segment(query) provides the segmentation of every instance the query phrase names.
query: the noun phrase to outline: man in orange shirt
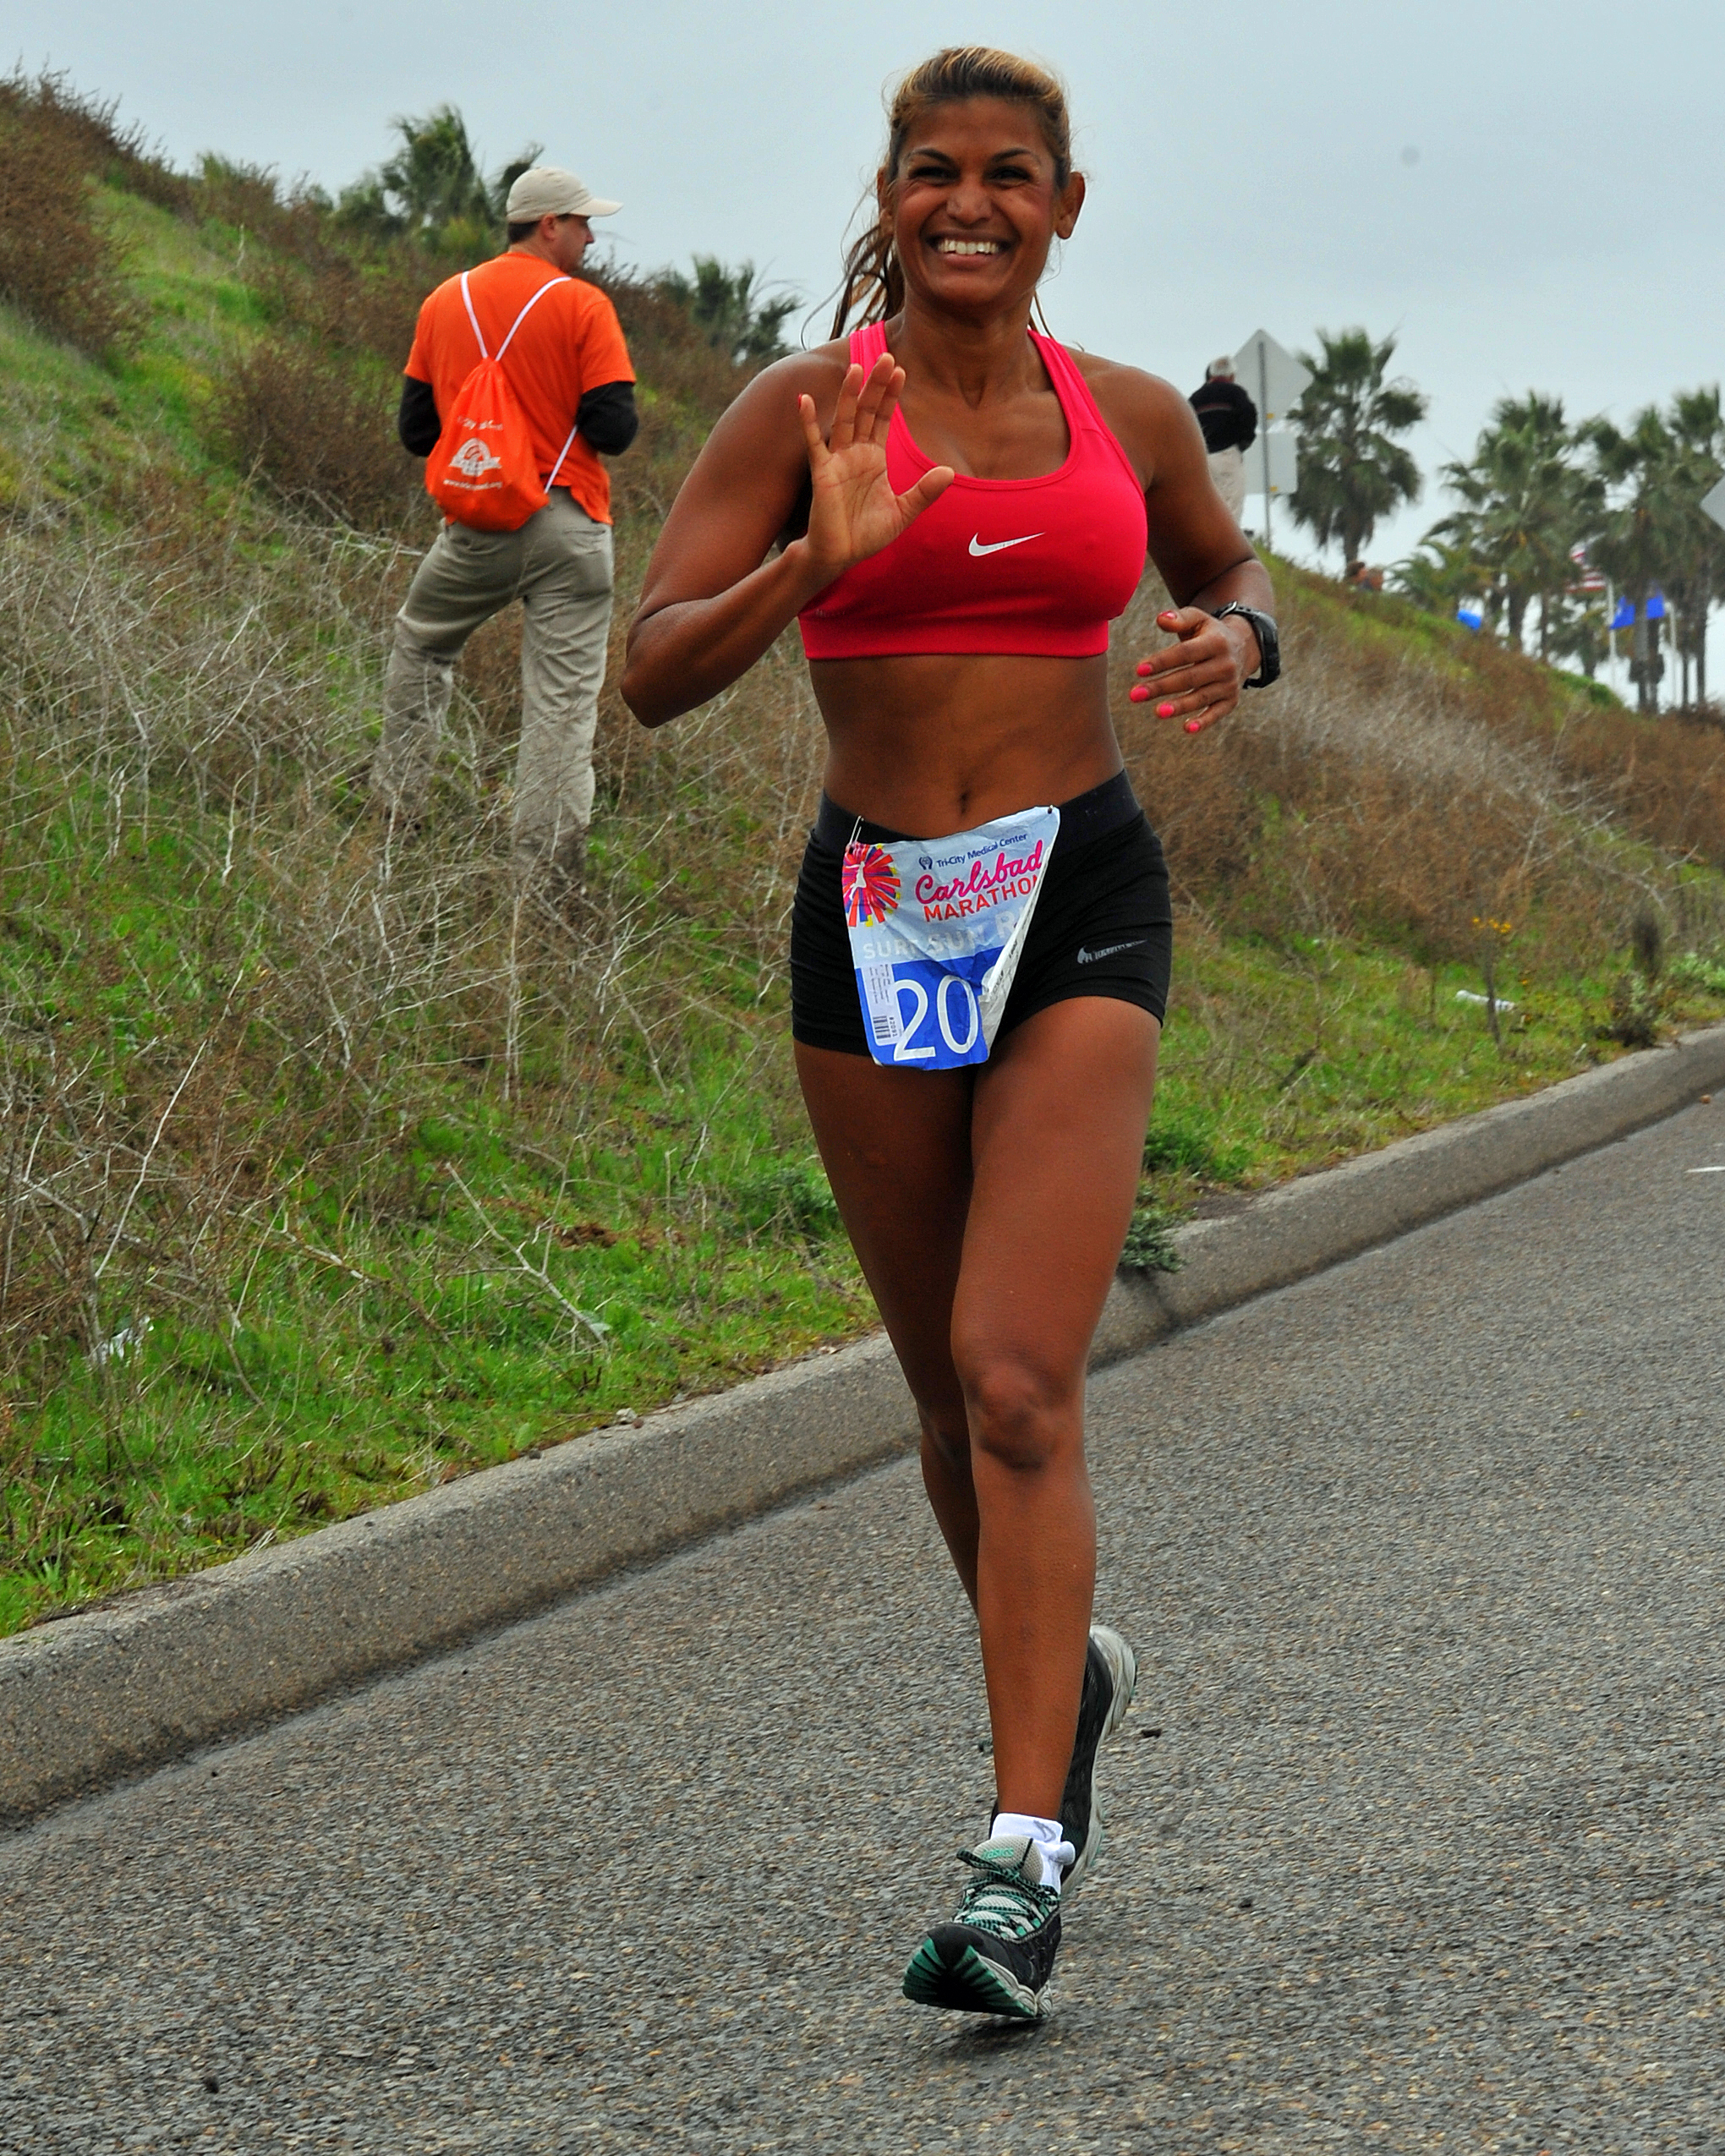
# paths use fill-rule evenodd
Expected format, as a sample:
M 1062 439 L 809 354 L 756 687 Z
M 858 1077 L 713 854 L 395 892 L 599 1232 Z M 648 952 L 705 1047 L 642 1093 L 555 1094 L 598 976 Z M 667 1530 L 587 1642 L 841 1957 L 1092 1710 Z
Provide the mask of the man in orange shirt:
M 543 285 L 554 285 L 525 316 L 501 363 L 532 435 L 548 503 L 515 532 L 490 532 L 450 522 L 425 555 L 397 616 L 386 682 L 382 736 L 371 771 L 372 799 L 390 830 L 412 829 L 420 822 L 452 690 L 453 663 L 476 627 L 516 598 L 523 603 L 522 731 L 514 791 L 512 846 L 517 884 L 560 900 L 579 895 L 594 793 L 593 742 L 611 614 L 613 567 L 609 477 L 600 458 L 627 450 L 638 427 L 629 354 L 611 299 L 576 276 L 593 236 L 589 218 L 615 213 L 622 205 L 594 197 L 572 173 L 540 166 L 516 178 L 507 202 L 507 252 L 468 273 L 468 290 L 487 352 L 496 356 L 523 309 Z M 481 356 L 458 276 L 441 283 L 423 304 L 405 372 L 398 431 L 410 453 L 429 455 L 467 377 Z

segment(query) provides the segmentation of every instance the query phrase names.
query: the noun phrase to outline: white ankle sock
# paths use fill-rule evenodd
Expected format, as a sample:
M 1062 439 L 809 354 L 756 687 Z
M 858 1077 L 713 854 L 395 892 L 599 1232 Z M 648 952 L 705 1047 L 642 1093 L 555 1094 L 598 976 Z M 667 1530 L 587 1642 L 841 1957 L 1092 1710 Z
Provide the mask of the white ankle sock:
M 1076 1848 L 1065 1839 L 1063 1828 L 1060 1820 L 1004 1812 L 997 1813 L 989 1838 L 1028 1836 L 1035 1842 L 1042 1865 L 1042 1885 L 1059 1890 L 1064 1869 L 1076 1860 Z

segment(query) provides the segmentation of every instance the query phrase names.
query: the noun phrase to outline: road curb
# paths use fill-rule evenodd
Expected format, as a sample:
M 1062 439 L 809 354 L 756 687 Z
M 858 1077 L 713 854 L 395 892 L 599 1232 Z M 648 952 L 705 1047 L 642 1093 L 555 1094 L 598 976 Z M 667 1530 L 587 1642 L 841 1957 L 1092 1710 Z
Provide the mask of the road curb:
M 0 1822 L 19 1825 L 58 1803 L 281 1715 L 538 1610 L 618 1570 L 910 1448 L 917 1428 L 911 1399 L 888 1343 L 880 1335 L 626 1428 L 597 1432 L 377 1512 L 0 1643 Z M 1721 1025 L 1263 1194 L 1237 1213 L 1182 1228 L 1176 1275 L 1122 1276 L 1109 1295 L 1092 1353 L 1093 1368 L 1136 1352 L 1175 1330 L 1331 1265 L 1654 1123 L 1725 1082 L 1725 1026 Z

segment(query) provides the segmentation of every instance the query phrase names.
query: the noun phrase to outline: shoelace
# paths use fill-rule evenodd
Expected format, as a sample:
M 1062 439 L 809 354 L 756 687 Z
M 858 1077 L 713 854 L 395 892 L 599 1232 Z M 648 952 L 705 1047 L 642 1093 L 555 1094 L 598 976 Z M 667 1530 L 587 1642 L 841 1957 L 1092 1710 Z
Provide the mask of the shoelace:
M 1018 1939 L 1039 1927 L 1060 1901 L 1056 1890 L 1029 1884 L 1017 1869 L 983 1858 L 969 1850 L 961 1849 L 957 1852 L 961 1861 L 985 1876 L 967 1885 L 956 1920 L 1003 1939 Z

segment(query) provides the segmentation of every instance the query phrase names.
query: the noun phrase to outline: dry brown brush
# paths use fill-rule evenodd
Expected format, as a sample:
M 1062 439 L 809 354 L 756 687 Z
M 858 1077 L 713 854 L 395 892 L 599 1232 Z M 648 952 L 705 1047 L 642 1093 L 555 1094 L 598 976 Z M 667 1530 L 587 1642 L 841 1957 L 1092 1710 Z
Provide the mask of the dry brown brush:
M 136 163 L 135 145 L 113 133 L 112 109 L 79 101 L 55 76 L 30 82 L 16 74 L 0 82 L 0 293 L 49 332 L 98 358 L 123 346 L 136 333 L 140 318 L 125 291 L 123 260 L 96 215 L 92 163 Z
M 35 1000 L 5 1010 L 0 1207 L 0 1373 L 39 1383 L 65 1354 L 90 1355 L 153 1311 L 233 1337 L 237 1286 L 266 1255 L 287 1253 L 357 1292 L 389 1287 L 378 1234 L 405 1219 L 441 1238 L 446 1270 L 471 1264 L 476 1228 L 468 1207 L 416 1170 L 402 1132 L 445 1099 L 451 1075 L 508 1114 L 515 1141 L 561 1158 L 600 1120 L 618 1064 L 643 1067 L 671 1097 L 692 1086 L 699 1042 L 726 1042 L 740 1083 L 788 1092 L 780 1037 L 786 929 L 797 855 L 815 795 L 819 731 L 805 675 L 790 648 L 674 730 L 644 736 L 610 693 L 602 721 L 595 908 L 578 934 L 519 911 L 503 881 L 517 632 L 497 623 L 471 651 L 426 838 L 405 851 L 386 847 L 359 815 L 386 620 L 413 563 L 411 549 L 317 523 L 260 525 L 242 504 L 213 530 L 205 505 L 165 484 L 129 538 L 91 523 L 17 528 L 0 559 L 8 939 L 31 954 Z M 1624 847 L 1551 747 L 1503 738 L 1438 668 L 1350 654 L 1288 602 L 1289 681 L 1197 742 L 1116 697 L 1130 764 L 1167 844 L 1182 904 L 1221 928 L 1290 947 L 1301 937 L 1391 940 L 1424 965 L 1489 954 L 1492 921 L 1514 920 L 1523 950 L 1569 966 L 1594 963 L 1650 900 L 1675 918 L 1677 884 L 1657 856 Z M 1120 667 L 1154 640 L 1153 592 L 1121 627 Z M 172 959 L 137 940 L 164 934 L 163 881 L 176 893 Z
M 1585 783 L 1591 796 L 1602 803 L 1628 827 L 1678 858 L 1725 868 L 1725 726 L 1705 717 L 1675 714 L 1650 720 L 1624 714 L 1620 718 L 1577 704 L 1561 723 L 1556 749 L 1564 768 Z
M 212 414 L 219 441 L 236 463 L 288 504 L 369 532 L 392 530 L 417 516 L 422 525 L 430 521 L 413 468 L 395 439 L 395 412 L 400 386 L 375 368 L 359 369 L 309 337 L 271 333 L 234 357 L 217 389 Z
M 1159 589 L 1141 595 L 1119 641 L 1116 701 L 1128 759 L 1168 845 L 1176 893 L 1217 925 L 1284 944 L 1295 937 L 1361 937 L 1401 945 L 1422 966 L 1461 959 L 1487 962 L 1505 922 L 1518 930 L 1521 956 L 1583 971 L 1626 943 L 1633 917 L 1650 903 L 1702 936 L 1717 933 L 1711 899 L 1687 889 L 1664 856 L 1621 844 L 1617 819 L 1668 845 L 1677 831 L 1680 772 L 1692 829 L 1725 814 L 1725 758 L 1708 762 L 1667 731 L 1651 740 L 1629 715 L 1591 712 L 1563 696 L 1554 718 L 1546 707 L 1549 679 L 1528 668 L 1474 670 L 1390 637 L 1358 638 L 1339 631 L 1334 603 L 1287 577 L 1279 594 L 1286 675 L 1272 692 L 1249 695 L 1228 725 L 1192 741 L 1124 701 L 1129 658 L 1164 641 L 1153 627 Z
M 788 1094 L 776 1016 L 791 864 L 812 802 L 815 729 L 804 681 L 780 659 L 660 743 L 610 704 L 601 747 L 601 823 L 592 911 L 577 931 L 514 901 L 504 878 L 514 632 L 504 623 L 475 642 L 425 838 L 406 850 L 387 846 L 360 813 L 387 620 L 413 564 L 411 550 L 318 524 L 262 522 L 241 498 L 222 524 L 200 495 L 164 481 L 128 532 L 94 519 L 16 521 L 0 553 L 0 770 L 9 987 L 0 1028 L 0 1380 L 36 1393 L 71 1355 L 101 1358 L 107 1343 L 153 1316 L 235 1336 L 238 1286 L 270 1255 L 290 1256 L 332 1286 L 414 1301 L 376 1239 L 407 1219 L 438 1242 L 428 1278 L 472 1267 L 479 1229 L 469 1207 L 413 1165 L 414 1129 L 457 1097 L 507 1114 L 512 1144 L 567 1163 L 605 1117 L 619 1074 L 638 1070 L 670 1096 L 693 1090 L 698 1059 L 720 1047 L 739 1086 Z M 697 1176 L 663 1198 L 674 1209 L 708 1203 Z

